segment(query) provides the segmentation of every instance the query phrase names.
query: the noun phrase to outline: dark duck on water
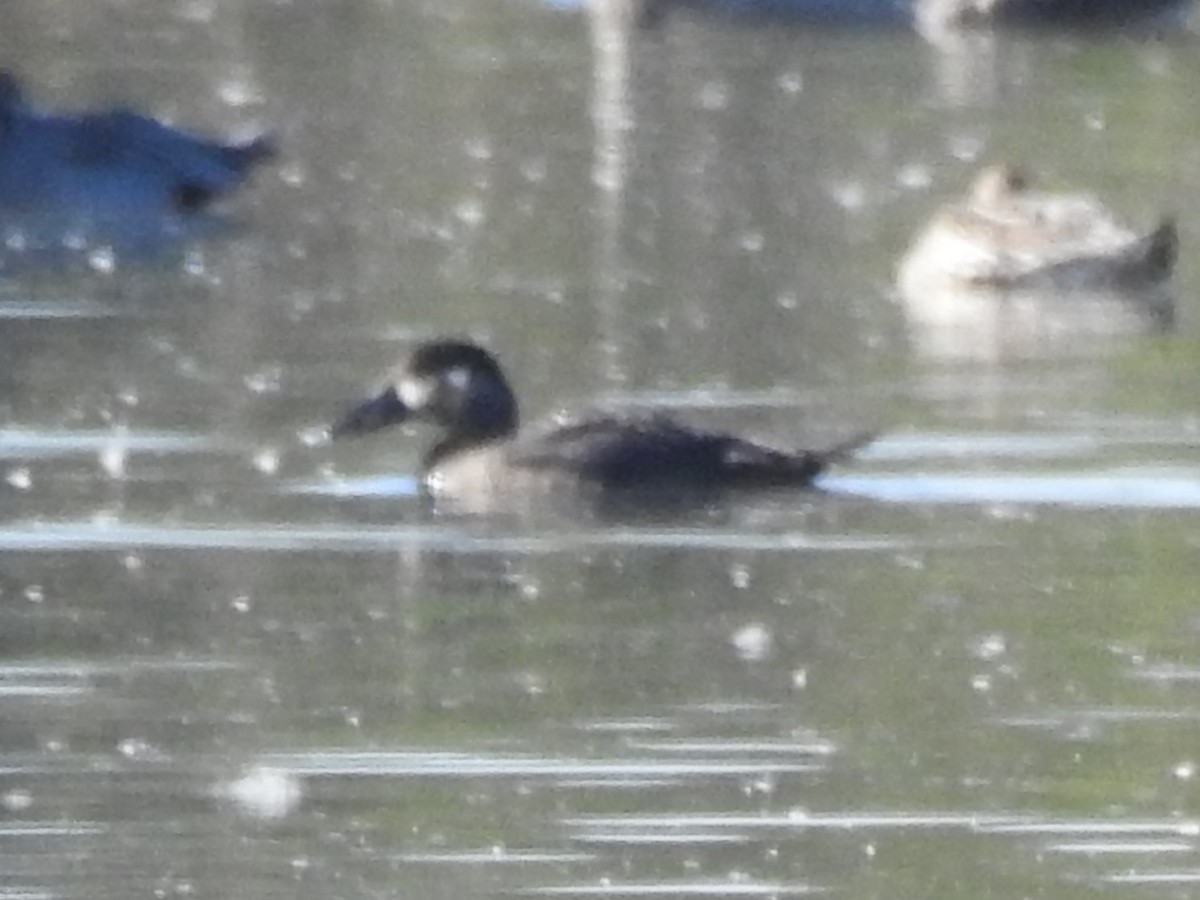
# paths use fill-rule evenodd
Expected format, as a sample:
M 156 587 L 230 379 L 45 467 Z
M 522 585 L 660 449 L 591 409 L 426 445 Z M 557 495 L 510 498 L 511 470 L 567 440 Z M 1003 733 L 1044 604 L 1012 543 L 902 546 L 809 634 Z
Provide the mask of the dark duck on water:
M 664 415 L 596 415 L 519 434 L 518 403 L 500 366 L 488 351 L 471 342 L 441 340 L 420 345 L 381 393 L 345 414 L 331 427 L 331 438 L 362 435 L 411 419 L 426 421 L 441 433 L 424 455 L 421 473 L 430 492 L 452 496 L 533 490 L 569 481 L 604 491 L 808 487 L 826 468 L 871 440 L 874 434 L 862 434 L 826 449 L 789 451 L 770 448 L 728 433 L 695 429 Z

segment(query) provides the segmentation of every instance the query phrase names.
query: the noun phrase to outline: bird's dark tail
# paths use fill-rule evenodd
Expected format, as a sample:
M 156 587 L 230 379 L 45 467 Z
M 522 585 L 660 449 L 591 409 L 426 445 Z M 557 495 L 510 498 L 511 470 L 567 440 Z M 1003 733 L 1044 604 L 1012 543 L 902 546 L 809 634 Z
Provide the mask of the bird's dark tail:
M 824 449 L 805 451 L 793 457 L 793 465 L 797 472 L 797 476 L 806 483 L 810 483 L 832 465 L 850 458 L 858 451 L 875 440 L 879 435 L 879 430 L 861 431 L 849 438 Z
M 877 437 L 878 431 L 859 433 L 830 447 L 818 450 L 782 451 L 735 439 L 725 446 L 723 455 L 727 484 L 754 487 L 808 486 L 831 465 L 847 458 Z

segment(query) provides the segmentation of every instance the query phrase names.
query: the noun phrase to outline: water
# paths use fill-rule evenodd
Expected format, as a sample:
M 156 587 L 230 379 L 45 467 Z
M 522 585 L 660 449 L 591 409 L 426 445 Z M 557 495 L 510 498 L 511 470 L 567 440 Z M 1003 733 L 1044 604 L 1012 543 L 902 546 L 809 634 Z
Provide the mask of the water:
M 1200 824 L 1193 799 L 1199 741 L 1195 593 L 1200 564 L 1195 278 L 1187 213 L 1200 197 L 1190 106 L 1197 70 L 1190 36 L 1022 36 L 934 45 L 907 31 L 816 31 L 679 14 L 654 35 L 622 34 L 617 23 L 531 2 L 52 4 L 20 0 L 0 11 L 0 46 L 41 103 L 61 109 L 120 99 L 210 134 L 272 124 L 286 153 L 226 210 L 231 228 L 142 259 L 83 248 L 63 269 L 15 254 L 0 287 L 0 504 L 0 898 L 675 896 L 1179 896 L 1200 880 Z M 416 490 L 417 431 L 332 447 L 317 436 L 419 338 L 446 332 L 484 338 L 508 365 L 530 417 L 590 397 L 622 405 L 663 407 L 782 443 L 821 443 L 876 426 L 883 438 L 808 494 L 769 494 L 646 513 L 550 507 L 482 517 L 429 509 Z M 984 160 L 1020 157 L 1056 184 L 1096 189 L 1133 220 L 1171 208 L 1183 216 L 1175 327 L 1147 332 L 1030 316 L 1008 331 L 987 315 L 947 330 L 893 296 L 893 266 L 919 222 Z

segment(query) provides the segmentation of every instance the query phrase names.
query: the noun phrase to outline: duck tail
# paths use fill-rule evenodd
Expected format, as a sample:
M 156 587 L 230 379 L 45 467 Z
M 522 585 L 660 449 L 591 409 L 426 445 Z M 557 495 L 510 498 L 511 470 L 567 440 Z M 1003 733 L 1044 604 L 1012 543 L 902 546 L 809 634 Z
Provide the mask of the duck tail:
M 271 133 L 264 133 L 242 143 L 234 144 L 222 148 L 223 161 L 228 168 L 239 173 L 245 173 L 260 163 L 271 159 L 277 156 L 279 151 L 276 136 Z
M 809 451 L 801 455 L 801 468 L 807 470 L 806 479 L 811 481 L 824 472 L 832 465 L 851 458 L 857 451 L 876 440 L 880 433 L 878 429 L 856 433 L 849 438 L 824 449 Z
M 1173 215 L 1166 215 L 1156 229 L 1147 236 L 1146 263 L 1150 270 L 1165 277 L 1171 272 L 1177 260 L 1179 240 L 1176 220 Z
M 860 432 L 849 438 L 821 451 L 815 451 L 823 459 L 826 465 L 842 461 L 851 457 L 859 450 L 876 440 L 881 432 L 877 429 Z
M 777 453 L 774 462 L 774 477 L 768 475 L 765 481 L 777 483 L 809 485 L 832 465 L 852 457 L 856 452 L 876 439 L 880 433 L 877 429 L 858 433 L 847 439 L 824 449 L 803 451 L 796 453 Z

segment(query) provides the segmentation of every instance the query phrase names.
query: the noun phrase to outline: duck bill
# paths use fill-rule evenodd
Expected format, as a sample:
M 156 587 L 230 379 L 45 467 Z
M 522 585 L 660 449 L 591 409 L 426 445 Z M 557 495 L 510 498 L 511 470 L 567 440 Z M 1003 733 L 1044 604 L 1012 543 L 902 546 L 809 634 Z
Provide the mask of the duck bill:
M 335 439 L 365 435 L 404 421 L 411 416 L 411 411 L 399 397 L 394 389 L 389 387 L 385 391 L 348 412 L 335 422 L 330 429 L 330 438 Z

